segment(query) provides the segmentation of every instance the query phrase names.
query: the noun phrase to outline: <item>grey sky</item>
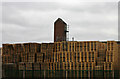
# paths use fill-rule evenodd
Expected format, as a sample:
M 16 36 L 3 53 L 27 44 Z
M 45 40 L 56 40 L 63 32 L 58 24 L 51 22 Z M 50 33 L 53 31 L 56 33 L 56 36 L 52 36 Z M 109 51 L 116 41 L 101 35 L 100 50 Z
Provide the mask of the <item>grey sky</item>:
M 118 9 L 117 2 L 80 2 L 72 3 L 50 2 L 18 2 L 20 3 L 12 2 L 6 2 L 2 4 L 2 31 L 2 41 L 4 43 L 8 43 L 27 42 L 53 42 L 54 34 L 53 26 L 54 22 L 57 18 L 61 18 L 69 25 L 70 29 L 70 41 L 72 37 L 74 37 L 76 41 L 91 40 L 117 40 L 118 38 Z M 1 24 L 1 20 L 0 22 Z

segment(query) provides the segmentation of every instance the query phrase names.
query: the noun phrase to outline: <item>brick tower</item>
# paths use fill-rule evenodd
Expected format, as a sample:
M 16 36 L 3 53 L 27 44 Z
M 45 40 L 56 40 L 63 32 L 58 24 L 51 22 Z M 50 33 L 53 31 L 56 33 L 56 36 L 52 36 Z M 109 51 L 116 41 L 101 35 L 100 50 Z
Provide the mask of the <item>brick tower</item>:
M 68 32 L 67 29 L 67 24 L 60 18 L 58 18 L 54 23 L 54 42 L 57 42 L 66 41 L 66 32 Z

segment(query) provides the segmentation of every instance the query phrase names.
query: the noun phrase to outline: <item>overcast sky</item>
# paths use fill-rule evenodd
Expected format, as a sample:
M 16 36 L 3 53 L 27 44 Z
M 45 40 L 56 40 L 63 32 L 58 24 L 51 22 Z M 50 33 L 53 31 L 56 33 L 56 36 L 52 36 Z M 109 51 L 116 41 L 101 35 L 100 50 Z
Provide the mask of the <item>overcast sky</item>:
M 6 2 L 2 4 L 2 30 L 2 34 L 0 34 L 2 37 L 2 42 L 5 43 L 9 43 L 28 42 L 53 42 L 54 36 L 54 23 L 57 18 L 60 18 L 64 20 L 69 26 L 70 35 L 69 39 L 71 40 L 72 37 L 76 38 L 75 39 L 75 41 L 94 40 L 98 41 L 99 40 L 118 40 L 118 7 L 117 2 L 74 2 L 76 3 L 70 2 L 66 3 L 60 2 L 18 2 L 20 3 L 14 2 Z M 1 24 L 1 20 L 0 22 Z

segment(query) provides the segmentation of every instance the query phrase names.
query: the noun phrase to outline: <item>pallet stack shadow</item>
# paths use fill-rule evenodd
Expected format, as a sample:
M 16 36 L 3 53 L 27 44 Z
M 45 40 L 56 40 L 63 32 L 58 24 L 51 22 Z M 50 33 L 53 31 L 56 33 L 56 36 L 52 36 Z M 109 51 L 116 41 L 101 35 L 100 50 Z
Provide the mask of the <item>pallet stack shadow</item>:
M 46 60 L 49 61 L 50 59 L 50 57 L 52 50 L 51 48 L 53 48 L 52 45 L 53 47 L 53 43 L 48 43 L 50 44 L 46 43 L 41 44 L 43 45 L 36 43 L 26 43 L 22 44 L 3 44 L 3 49 L 2 62 L 4 65 L 8 65 L 8 64 L 10 65 L 17 64 L 18 67 L 15 67 L 19 69 L 17 70 L 34 70 L 32 69 L 37 70 L 45 69 L 44 68 L 44 63 L 42 62 L 46 62 Z M 48 58 L 49 59 L 44 60 L 46 59 L 44 58 Z M 47 55 L 46 54 L 47 53 L 48 53 Z M 47 56 L 46 57 L 45 56 L 45 55 Z

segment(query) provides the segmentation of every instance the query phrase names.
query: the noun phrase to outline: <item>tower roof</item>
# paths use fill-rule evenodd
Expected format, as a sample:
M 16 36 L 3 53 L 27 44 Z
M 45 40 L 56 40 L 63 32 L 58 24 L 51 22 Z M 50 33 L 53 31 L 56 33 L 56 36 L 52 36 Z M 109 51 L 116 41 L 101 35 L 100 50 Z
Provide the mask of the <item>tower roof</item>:
M 63 22 L 66 26 L 67 24 L 60 18 L 58 18 L 54 23 L 58 22 L 59 21 Z

